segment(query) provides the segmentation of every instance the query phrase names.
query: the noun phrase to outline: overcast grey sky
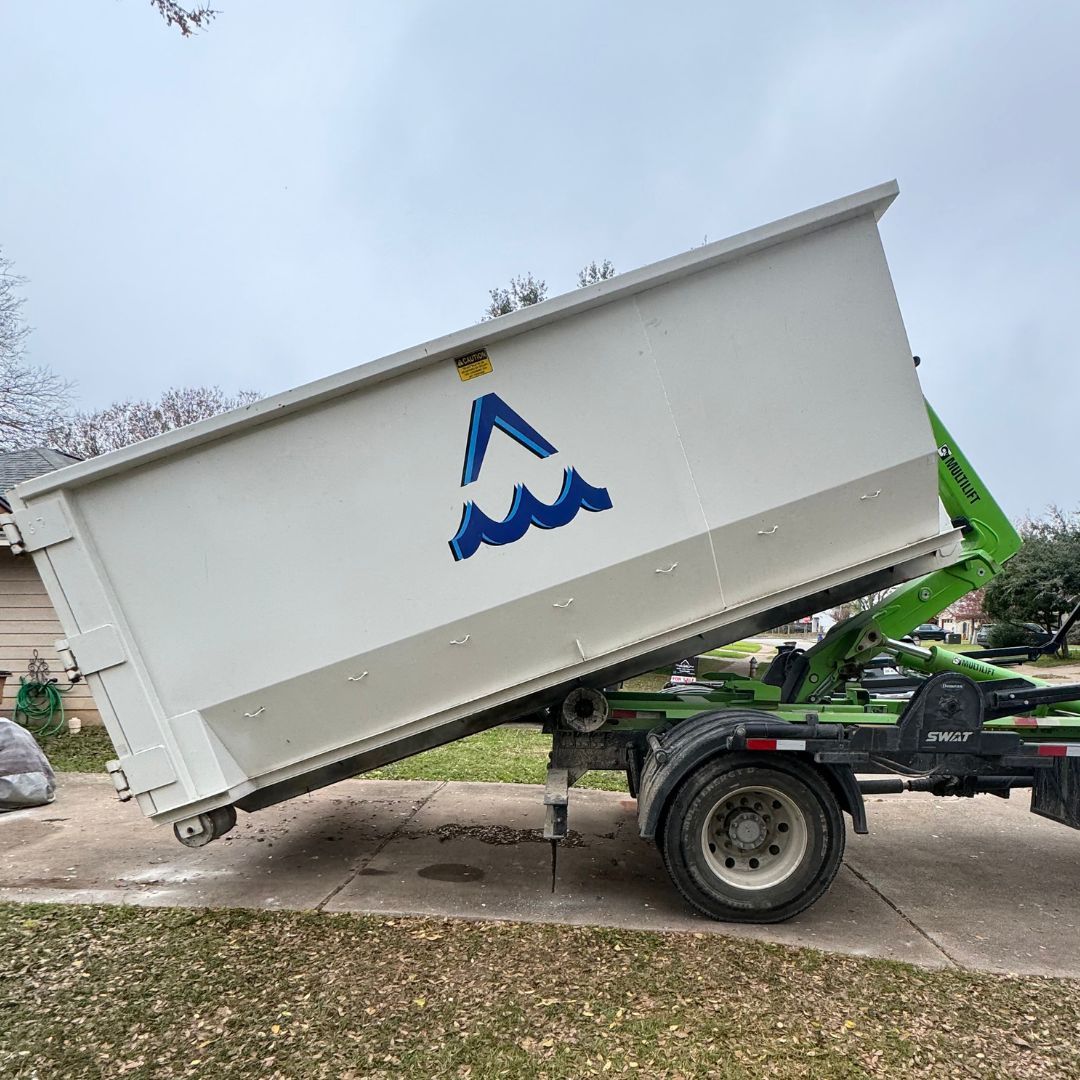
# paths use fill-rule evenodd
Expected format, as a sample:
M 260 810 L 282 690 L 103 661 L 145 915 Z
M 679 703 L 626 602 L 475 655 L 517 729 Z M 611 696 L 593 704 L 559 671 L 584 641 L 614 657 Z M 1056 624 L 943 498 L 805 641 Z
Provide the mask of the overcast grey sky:
M 0 98 L 5 104 L 0 159 L 0 245 L 29 281 L 30 357 L 77 381 L 81 403 L 92 406 L 178 384 L 209 383 L 274 392 L 475 322 L 491 287 L 526 269 L 546 278 L 553 294 L 570 289 L 583 262 L 609 257 L 623 271 L 896 176 L 902 194 L 881 223 L 886 249 L 925 389 L 996 495 L 1013 515 L 1053 502 L 1079 506 L 1077 317 L 1080 313 L 1080 149 L 1078 139 L 1080 5 L 1028 3 L 557 3 L 388 3 L 224 0 L 210 31 L 185 41 L 141 0 L 1 0 Z

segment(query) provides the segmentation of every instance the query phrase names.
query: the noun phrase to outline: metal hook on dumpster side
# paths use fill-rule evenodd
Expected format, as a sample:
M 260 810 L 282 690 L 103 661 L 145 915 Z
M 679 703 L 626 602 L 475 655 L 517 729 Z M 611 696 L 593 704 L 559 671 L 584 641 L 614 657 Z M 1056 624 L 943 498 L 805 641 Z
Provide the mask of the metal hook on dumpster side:
M 453 645 L 463 645 L 467 643 L 470 639 L 471 635 L 467 633 L 463 638 L 459 639 L 451 639 L 450 644 Z
M 767 536 L 775 534 L 779 528 L 779 524 L 773 524 L 771 528 L 766 530 L 758 530 L 757 533 L 760 536 Z

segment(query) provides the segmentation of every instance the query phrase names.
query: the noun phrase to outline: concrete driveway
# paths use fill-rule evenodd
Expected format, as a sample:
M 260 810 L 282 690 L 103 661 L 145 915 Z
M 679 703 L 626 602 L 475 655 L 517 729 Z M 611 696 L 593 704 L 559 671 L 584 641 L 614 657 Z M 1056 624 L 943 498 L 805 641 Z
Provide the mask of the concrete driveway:
M 694 915 L 670 884 L 654 846 L 638 839 L 633 801 L 613 793 L 574 790 L 571 801 L 572 842 L 560 851 L 555 893 L 551 892 L 550 846 L 540 840 L 541 788 L 514 785 L 352 780 L 247 817 L 228 836 L 200 850 L 184 849 L 167 830 L 147 823 L 133 805 L 118 803 L 107 777 L 66 774 L 52 806 L 0 815 L 0 900 L 305 909 L 502 919 L 720 933 L 923 964 L 1061 976 L 1080 977 L 1080 835 L 1026 812 L 1026 797 L 947 800 L 913 794 L 870 799 L 870 836 L 849 835 L 846 863 L 824 900 L 794 920 L 770 928 L 713 923 Z

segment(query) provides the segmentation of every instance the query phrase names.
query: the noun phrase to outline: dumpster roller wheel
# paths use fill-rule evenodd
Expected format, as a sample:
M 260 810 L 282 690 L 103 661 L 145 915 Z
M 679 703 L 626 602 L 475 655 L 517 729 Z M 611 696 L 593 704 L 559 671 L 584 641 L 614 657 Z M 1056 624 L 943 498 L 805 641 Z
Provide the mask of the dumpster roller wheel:
M 232 806 L 225 806 L 174 824 L 174 835 L 185 847 L 198 848 L 204 846 L 228 832 L 235 826 L 237 818 L 236 809 Z

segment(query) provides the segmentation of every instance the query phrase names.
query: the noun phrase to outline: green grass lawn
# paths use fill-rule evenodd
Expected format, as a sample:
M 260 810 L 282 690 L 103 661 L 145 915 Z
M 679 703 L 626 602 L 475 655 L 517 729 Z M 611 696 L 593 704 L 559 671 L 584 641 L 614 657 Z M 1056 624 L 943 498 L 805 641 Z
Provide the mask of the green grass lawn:
M 63 772 L 103 772 L 107 761 L 115 759 L 117 755 L 104 729 L 100 727 L 87 727 L 75 736 L 67 733 L 41 738 L 37 740 L 55 770 Z
M 671 669 L 664 669 L 626 680 L 621 689 L 628 691 L 643 692 L 655 692 L 662 689 L 670 679 Z
M 763 645 L 753 642 L 735 642 L 707 652 L 701 655 L 731 659 L 744 659 L 761 651 Z
M 537 784 L 545 782 L 551 738 L 537 731 L 514 726 L 491 729 L 364 774 L 372 779 L 478 781 Z M 577 784 L 581 787 L 618 791 L 628 790 L 624 774 L 604 771 L 586 773 Z
M 941 971 L 703 934 L 662 934 L 579 927 L 483 923 L 305 913 L 4 904 L 0 906 L 0 950 L 6 971 L 0 983 L 0 1075 L 11 1080 L 208 1077 L 400 1079 L 404 1080 L 616 1076 L 648 1078 L 811 1078 L 843 1080 L 865 1077 L 1070 1077 L 1080 1075 L 1080 983 Z
M 1035 665 L 1041 667 L 1055 667 L 1067 665 L 1080 665 L 1080 646 L 1072 645 L 1070 648 L 1070 656 L 1066 658 L 1059 656 L 1042 656 L 1035 661 Z
M 747 655 L 760 652 L 763 647 L 760 643 L 749 641 L 739 641 L 723 646 L 724 649 Z
M 1056 656 L 1043 656 L 1034 662 L 1038 667 L 1056 667 L 1066 665 L 1080 665 L 1080 645 L 1070 645 L 1071 655 L 1067 658 Z M 943 646 L 948 650 L 957 653 L 967 653 L 981 651 L 987 647 L 974 644 L 963 644 L 959 645 Z M 993 663 L 993 660 L 987 662 Z

